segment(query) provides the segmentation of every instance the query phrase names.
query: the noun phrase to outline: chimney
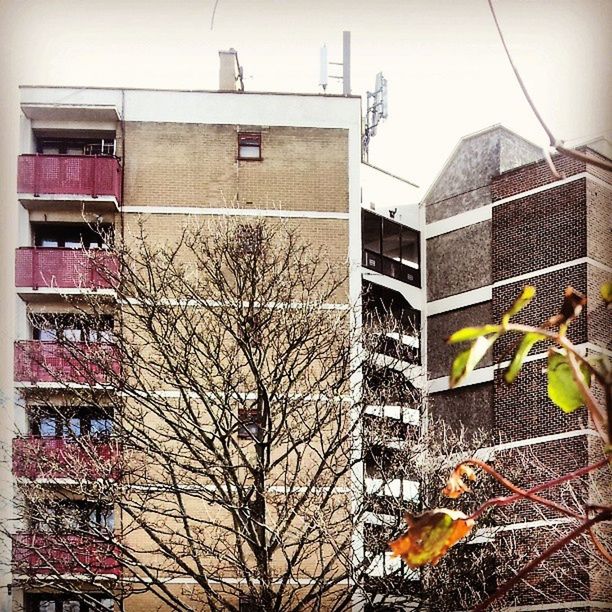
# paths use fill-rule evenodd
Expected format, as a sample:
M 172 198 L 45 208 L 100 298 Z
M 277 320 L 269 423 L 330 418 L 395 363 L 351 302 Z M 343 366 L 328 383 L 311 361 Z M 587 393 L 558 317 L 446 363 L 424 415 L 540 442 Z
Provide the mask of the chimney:
M 238 91 L 242 90 L 242 80 L 240 72 L 240 67 L 238 63 L 237 51 L 232 48 L 226 51 L 219 51 L 219 58 L 220 62 L 219 69 L 219 91 Z

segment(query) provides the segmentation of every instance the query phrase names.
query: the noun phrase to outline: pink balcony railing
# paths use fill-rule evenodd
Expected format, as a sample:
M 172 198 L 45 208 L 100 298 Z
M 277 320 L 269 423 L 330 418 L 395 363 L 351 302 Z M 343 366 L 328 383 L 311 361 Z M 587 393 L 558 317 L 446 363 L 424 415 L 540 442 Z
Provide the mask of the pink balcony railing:
M 54 479 L 63 478 L 95 480 L 101 478 L 109 478 L 116 479 L 119 473 L 119 448 L 116 442 L 103 442 L 84 438 L 76 440 L 59 438 L 45 438 L 33 436 L 14 438 L 12 459 L 13 463 L 13 474 L 18 477 L 24 477 L 30 479 L 45 478 Z
M 42 287 L 99 289 L 112 287 L 117 276 L 118 268 L 117 258 L 111 253 L 106 251 L 60 248 L 23 247 L 16 250 L 15 263 L 15 281 L 16 287 L 30 287 L 36 289 Z
M 109 343 L 83 343 L 77 342 L 67 346 L 51 341 L 31 340 L 27 341 L 16 341 L 14 349 L 14 381 L 30 383 L 53 382 L 84 384 L 103 384 L 108 383 L 113 374 L 118 375 L 121 370 L 116 347 Z
M 22 533 L 13 536 L 13 551 L 12 556 L 13 572 L 17 574 L 50 574 L 73 575 L 77 574 L 112 575 L 117 576 L 121 574 L 121 568 L 118 558 L 118 549 L 115 545 L 103 542 L 93 536 L 70 534 Z
M 121 195 L 121 173 L 119 161 L 115 157 L 102 156 L 56 155 L 27 154 L 19 156 L 18 169 L 18 193 L 30 193 L 36 196 L 44 194 L 96 196 L 114 196 L 119 203 Z

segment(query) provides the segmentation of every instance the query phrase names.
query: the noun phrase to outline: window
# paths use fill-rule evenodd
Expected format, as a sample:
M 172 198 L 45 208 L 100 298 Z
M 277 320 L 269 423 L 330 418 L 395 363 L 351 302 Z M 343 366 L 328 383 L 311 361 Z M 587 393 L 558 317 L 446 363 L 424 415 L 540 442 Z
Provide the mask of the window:
M 262 161 L 261 150 L 261 133 L 247 132 L 238 133 L 238 159 L 243 160 Z
M 112 315 L 104 315 L 94 319 L 89 319 L 83 316 L 66 314 L 48 314 L 44 315 L 32 315 L 31 319 L 32 329 L 32 339 L 43 341 L 58 341 L 62 339 L 68 342 L 89 342 L 112 343 L 114 339 L 112 333 L 114 321 Z
M 116 141 L 114 137 L 104 138 L 51 138 L 41 137 L 37 139 L 37 153 L 48 155 L 95 155 L 114 156 L 116 149 Z
M 240 406 L 238 410 L 238 419 L 239 423 L 238 438 L 252 440 L 258 438 L 260 431 L 260 419 L 256 405 L 251 407 Z
M 108 249 L 109 243 L 112 243 L 112 227 L 108 225 L 101 225 L 97 228 L 87 224 L 57 224 L 47 223 L 45 224 L 33 224 L 32 227 L 35 246 L 48 248 L 95 249 Z
M 100 606 L 109 610 L 113 610 L 113 600 L 99 593 L 89 593 L 85 596 L 77 594 L 41 593 L 34 594 L 26 594 L 25 609 L 28 612 L 89 612 L 95 610 L 99 610 Z M 97 605 L 93 602 L 99 602 Z
M 45 438 L 60 438 L 71 439 L 88 436 L 94 440 L 101 441 L 108 440 L 112 434 L 113 422 L 112 409 L 97 408 L 84 406 L 80 407 L 69 407 L 59 406 L 55 409 L 34 407 L 30 408 L 30 431 L 32 435 Z
M 36 532 L 51 533 L 61 533 L 66 534 L 83 531 L 93 534 L 101 532 L 110 532 L 114 531 L 114 512 L 111 506 L 80 501 L 60 499 L 48 501 L 46 506 L 42 507 L 38 506 L 32 507 L 29 514 L 32 527 Z
M 420 286 L 419 263 L 419 233 L 414 230 L 362 208 L 362 262 L 363 266 L 413 285 Z

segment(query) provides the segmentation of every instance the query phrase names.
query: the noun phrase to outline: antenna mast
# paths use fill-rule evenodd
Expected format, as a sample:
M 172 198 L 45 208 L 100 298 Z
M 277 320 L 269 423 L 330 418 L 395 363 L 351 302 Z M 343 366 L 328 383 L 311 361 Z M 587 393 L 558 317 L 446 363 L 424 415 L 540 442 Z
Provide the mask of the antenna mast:
M 328 62 L 327 46 L 325 44 L 321 47 L 320 54 L 320 73 L 319 84 L 325 93 L 327 87 L 329 78 L 341 80 L 343 85 L 343 95 L 347 96 L 351 95 L 350 54 L 351 42 L 350 44 L 351 35 L 350 31 L 343 31 L 343 62 Z M 342 75 L 328 75 L 328 65 L 342 66 Z
M 368 161 L 369 147 L 371 138 L 376 135 L 377 127 L 381 121 L 387 119 L 388 115 L 388 98 L 387 81 L 380 71 L 376 76 L 374 91 L 372 92 L 368 91 L 366 95 L 366 112 L 362 148 L 364 161 Z

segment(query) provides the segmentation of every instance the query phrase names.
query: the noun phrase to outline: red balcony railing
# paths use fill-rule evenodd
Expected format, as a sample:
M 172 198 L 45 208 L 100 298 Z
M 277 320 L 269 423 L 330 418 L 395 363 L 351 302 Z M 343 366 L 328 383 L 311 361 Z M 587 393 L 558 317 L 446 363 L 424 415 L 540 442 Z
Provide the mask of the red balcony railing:
M 118 558 L 118 549 L 115 545 L 103 542 L 94 536 L 71 534 L 21 533 L 13 536 L 13 572 L 17 574 L 50 574 L 73 575 L 77 574 L 112 575 L 117 576 L 121 574 L 121 568 Z
M 19 156 L 18 169 L 18 193 L 30 193 L 36 196 L 44 194 L 96 196 L 114 196 L 119 203 L 121 194 L 121 174 L 119 161 L 115 157 L 102 156 L 55 155 L 28 154 Z
M 94 480 L 101 478 L 111 478 L 116 479 L 119 473 L 119 448 L 116 442 L 105 441 L 105 442 L 84 438 L 76 440 L 59 438 L 46 438 L 29 436 L 14 439 L 12 459 L 13 463 L 13 474 L 18 477 L 24 477 L 29 479 L 46 478 L 52 479 L 65 478 Z
M 24 247 L 16 249 L 15 266 L 15 281 L 16 287 L 30 287 L 36 289 L 40 287 L 75 288 L 87 288 L 94 289 L 111 288 L 117 276 L 118 266 L 117 258 L 111 253 L 106 251 L 62 248 L 37 248 Z
M 51 341 L 29 340 L 31 341 L 16 341 L 14 349 L 14 378 L 16 382 L 29 382 L 33 383 L 48 382 L 55 382 L 85 384 L 103 384 L 108 383 L 113 374 L 118 375 L 121 370 L 116 347 L 109 343 L 94 343 L 76 342 L 67 346 Z

